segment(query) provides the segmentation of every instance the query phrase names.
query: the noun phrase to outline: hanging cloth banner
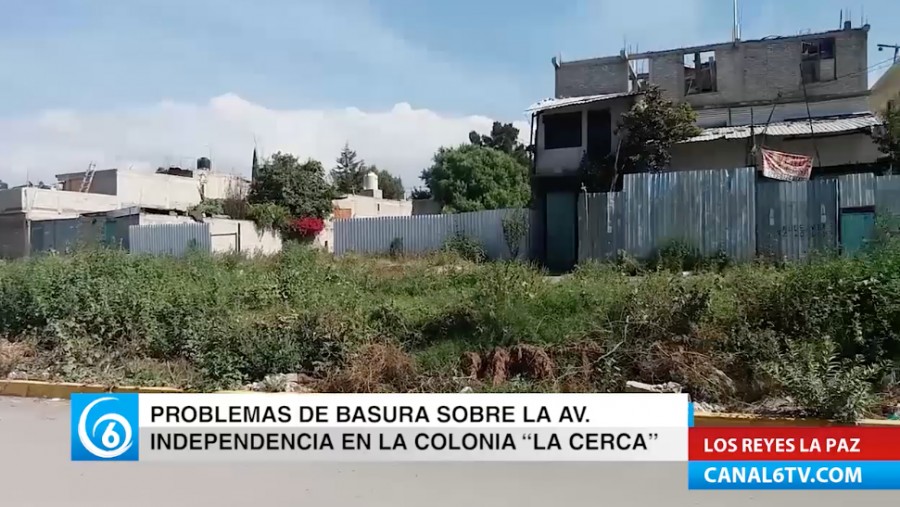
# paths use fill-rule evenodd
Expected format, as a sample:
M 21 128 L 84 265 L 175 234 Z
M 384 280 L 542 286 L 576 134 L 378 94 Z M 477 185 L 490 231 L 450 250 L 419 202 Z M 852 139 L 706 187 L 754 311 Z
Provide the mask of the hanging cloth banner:
M 800 181 L 809 180 L 812 167 L 813 157 L 788 153 L 765 149 L 761 149 L 763 165 L 763 176 L 770 178 L 785 181 Z

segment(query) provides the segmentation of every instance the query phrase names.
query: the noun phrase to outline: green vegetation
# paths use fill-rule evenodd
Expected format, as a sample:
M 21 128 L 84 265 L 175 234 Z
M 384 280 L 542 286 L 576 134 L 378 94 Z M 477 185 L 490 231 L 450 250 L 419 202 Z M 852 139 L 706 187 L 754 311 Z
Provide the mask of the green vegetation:
M 342 194 L 359 194 L 363 191 L 365 176 L 370 172 L 374 172 L 378 177 L 378 186 L 382 193 L 382 197 L 386 199 L 403 200 L 405 191 L 401 178 L 393 175 L 389 171 L 380 169 L 374 165 L 367 165 L 364 160 L 358 158 L 356 152 L 350 148 L 347 142 L 336 161 L 336 165 L 330 172 L 331 179 L 337 193 Z
M 888 389 L 882 382 L 888 363 L 900 357 L 900 247 L 886 246 L 860 259 L 830 258 L 788 266 L 742 265 L 685 276 L 658 269 L 632 278 L 612 264 L 591 264 L 552 284 L 542 273 L 522 263 L 466 262 L 459 254 L 482 260 L 465 238 L 455 238 L 442 253 L 420 258 L 335 258 L 296 246 L 273 258 L 250 260 L 235 256 L 215 258 L 198 254 L 182 259 L 142 257 L 112 250 L 83 251 L 69 256 L 49 255 L 0 265 L 0 377 L 10 373 L 63 380 L 179 386 L 194 389 L 234 387 L 281 373 L 302 373 L 312 377 L 316 389 L 332 391 L 457 391 L 467 385 L 479 390 L 620 391 L 628 380 L 681 383 L 697 400 L 718 403 L 730 408 L 767 407 L 776 399 L 796 412 L 848 420 L 878 411 Z

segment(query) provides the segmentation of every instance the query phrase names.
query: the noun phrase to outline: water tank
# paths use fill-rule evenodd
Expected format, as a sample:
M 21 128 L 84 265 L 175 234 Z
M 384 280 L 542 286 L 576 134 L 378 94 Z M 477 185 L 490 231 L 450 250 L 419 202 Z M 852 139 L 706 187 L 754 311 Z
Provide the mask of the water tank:
M 200 170 L 211 170 L 211 161 L 209 158 L 205 157 L 201 157 L 197 159 L 197 169 Z
M 365 175 L 363 187 L 363 190 L 378 190 L 378 175 L 374 172 L 369 172 Z

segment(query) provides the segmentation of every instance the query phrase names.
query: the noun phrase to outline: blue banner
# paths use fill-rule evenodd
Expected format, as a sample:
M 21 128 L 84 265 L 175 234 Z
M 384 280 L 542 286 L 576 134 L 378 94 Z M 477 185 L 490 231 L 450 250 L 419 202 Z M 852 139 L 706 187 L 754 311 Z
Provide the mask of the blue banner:
M 743 461 L 709 462 L 693 461 L 688 464 L 688 488 L 694 490 L 890 490 L 900 489 L 900 461 L 781 461 Z

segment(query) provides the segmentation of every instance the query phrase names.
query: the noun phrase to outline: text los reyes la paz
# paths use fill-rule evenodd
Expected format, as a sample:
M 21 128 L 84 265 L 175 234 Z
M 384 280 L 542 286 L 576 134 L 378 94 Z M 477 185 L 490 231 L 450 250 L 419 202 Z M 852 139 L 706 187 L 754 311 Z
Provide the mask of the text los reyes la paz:
M 266 423 L 275 424 L 329 423 L 354 424 L 429 424 L 433 423 L 446 424 L 472 423 L 495 424 L 538 423 L 564 423 L 587 424 L 591 423 L 585 406 L 564 406 L 555 411 L 545 406 L 534 407 L 496 406 L 439 406 L 432 412 L 421 406 L 305 406 L 293 407 L 285 405 L 277 406 L 245 406 L 241 405 L 223 406 L 158 406 L 151 407 L 151 422 L 173 424 L 206 424 L 213 423 L 246 424 Z

